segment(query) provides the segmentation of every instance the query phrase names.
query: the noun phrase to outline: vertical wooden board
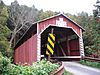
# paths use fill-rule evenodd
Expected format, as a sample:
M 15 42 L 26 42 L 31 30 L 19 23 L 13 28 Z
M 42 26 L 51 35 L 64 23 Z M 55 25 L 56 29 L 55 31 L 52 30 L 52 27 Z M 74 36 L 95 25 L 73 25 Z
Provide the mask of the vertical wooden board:
M 28 41 L 28 51 L 27 49 L 28 53 L 28 62 L 30 65 L 30 61 L 31 57 L 30 58 L 31 52 L 30 54 L 31 48 L 31 40 L 32 36 Z
M 25 61 L 25 43 L 23 43 L 21 47 L 21 60 L 20 60 L 22 63 L 23 65 Z
M 18 64 L 19 64 L 20 58 L 20 47 L 18 47 L 15 51 L 15 63 Z
M 17 62 L 16 63 L 20 64 L 24 64 L 25 60 L 25 43 L 22 44 L 22 45 L 17 48 L 16 55 L 17 59 L 16 60 Z
M 38 57 L 36 56 L 35 55 L 36 48 L 35 50 L 36 47 L 35 46 L 36 42 L 34 40 L 35 35 L 33 36 L 32 37 L 32 62 L 33 62 L 36 60 L 34 59 Z
M 79 40 L 70 40 L 69 42 L 70 46 L 70 50 L 79 50 Z
M 50 19 L 49 19 L 45 21 L 39 23 L 39 30 L 40 32 L 46 28 L 49 24 L 56 24 L 56 19 L 54 18 Z
M 21 59 L 19 60 L 22 64 L 29 63 L 29 41 L 27 41 L 23 43 L 20 47 L 20 51 L 18 52 L 20 52 L 18 57 Z
M 35 48 L 35 44 L 36 44 L 34 40 L 35 35 L 34 35 L 28 40 L 29 42 L 29 62 L 31 65 L 33 61 L 36 61 L 34 59 L 37 57 L 33 57 L 34 55 L 35 50 L 36 52 Z M 35 38 L 35 40 L 36 40 L 36 39 Z
M 29 45 L 30 43 L 29 47 L 30 45 L 29 54 L 29 62 L 31 65 L 32 59 L 32 45 L 33 47 L 32 43 L 33 41 L 32 40 L 32 36 L 29 41 L 30 42 Z
M 25 42 L 23 45 L 23 63 L 25 63 L 25 49 L 26 51 L 25 46 Z
M 32 43 L 33 47 L 32 45 L 33 48 L 32 49 L 33 53 L 32 53 L 34 61 L 36 62 L 37 60 L 37 36 L 36 33 L 33 37 L 32 41 L 34 41 Z
M 70 51 L 70 55 L 75 55 L 76 56 L 80 55 L 79 46 L 79 40 L 77 39 L 75 40 L 70 40 L 69 43 Z
M 26 48 L 25 54 L 25 58 L 27 63 L 31 64 L 36 61 L 37 55 L 36 50 L 37 52 L 37 45 L 36 47 L 37 43 L 37 39 L 36 41 L 37 37 L 37 35 L 36 34 L 34 35 L 29 39 L 28 40 L 26 43 L 26 47 L 25 50 Z
M 27 49 L 27 42 L 28 41 L 24 42 L 25 47 L 25 51 L 24 55 L 25 61 L 24 63 L 28 62 L 27 61 L 27 57 L 26 59 L 27 55 L 27 51 L 26 53 Z
M 23 64 L 23 45 L 21 45 L 20 48 L 20 63 Z
M 18 65 L 20 62 L 20 48 L 19 46 L 18 53 Z
M 24 44 L 22 44 L 20 50 L 20 58 L 21 64 L 24 64 Z
M 34 35 L 29 39 L 26 41 L 20 46 L 15 50 L 15 54 L 14 58 L 15 60 L 14 61 L 17 65 L 17 63 L 20 64 L 26 64 L 24 63 L 32 64 L 32 62 L 35 62 L 37 58 L 37 42 L 36 38 L 37 40 L 37 35 L 36 34 Z
M 19 59 L 20 58 L 19 62 L 21 63 L 19 64 L 23 64 L 23 45 L 21 45 L 20 48 L 19 53 L 20 54 L 19 57 L 20 55 Z
M 26 52 L 25 50 L 26 54 L 25 52 L 26 63 L 29 63 L 29 44 L 30 46 L 29 42 L 30 44 L 29 39 L 26 43 Z
M 18 47 L 15 51 L 14 59 L 14 63 L 17 64 L 18 62 Z
M 16 60 L 17 65 L 19 62 L 19 49 L 20 48 L 16 49 L 16 53 L 17 51 L 16 55 L 17 59 Z

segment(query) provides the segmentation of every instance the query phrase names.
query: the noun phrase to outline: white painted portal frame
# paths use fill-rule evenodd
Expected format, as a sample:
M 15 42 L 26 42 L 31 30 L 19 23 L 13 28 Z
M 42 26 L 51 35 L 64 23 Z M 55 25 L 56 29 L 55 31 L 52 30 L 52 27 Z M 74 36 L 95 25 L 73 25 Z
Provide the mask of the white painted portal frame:
M 44 32 L 44 30 L 46 30 L 48 27 L 53 26 L 55 27 L 69 28 L 72 29 L 79 38 L 79 44 L 80 44 L 80 56 L 84 56 L 84 47 L 83 47 L 82 30 L 80 29 L 81 36 L 78 35 L 77 32 L 72 27 L 58 26 L 57 25 L 49 24 L 47 27 L 44 28 L 40 33 L 39 32 L 37 33 L 37 61 L 40 61 L 42 55 L 41 55 L 41 35 Z M 38 26 L 37 26 L 37 31 L 39 30 Z M 37 24 L 38 25 L 38 24 Z

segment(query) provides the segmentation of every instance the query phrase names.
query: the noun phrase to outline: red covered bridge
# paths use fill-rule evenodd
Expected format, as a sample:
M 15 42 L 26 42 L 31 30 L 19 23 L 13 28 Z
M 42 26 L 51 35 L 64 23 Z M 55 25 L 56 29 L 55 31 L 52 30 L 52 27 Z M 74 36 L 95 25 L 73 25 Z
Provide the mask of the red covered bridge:
M 29 28 L 17 43 L 14 49 L 15 49 L 14 57 L 14 61 L 16 64 L 21 63 L 19 64 L 27 63 L 32 64 L 32 62 L 38 61 L 42 60 L 40 59 L 45 56 L 46 52 L 46 47 L 48 35 L 52 30 L 52 29 L 54 30 L 53 33 L 54 34 L 56 39 L 55 40 L 54 55 L 53 54 L 52 58 L 81 58 L 81 56 L 84 56 L 84 49 L 83 44 L 82 33 L 84 30 L 84 29 L 72 20 L 64 15 L 65 14 L 58 14 L 60 15 L 53 16 L 49 18 L 39 21 L 35 23 L 30 27 Z

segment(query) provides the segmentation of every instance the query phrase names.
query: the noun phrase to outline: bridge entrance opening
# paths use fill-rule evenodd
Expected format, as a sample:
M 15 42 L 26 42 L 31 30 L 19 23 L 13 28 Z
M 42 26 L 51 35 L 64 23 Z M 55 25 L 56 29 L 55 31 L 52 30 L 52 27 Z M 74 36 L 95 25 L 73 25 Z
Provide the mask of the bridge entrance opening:
M 48 56 L 46 54 L 47 44 L 48 34 L 51 33 L 51 32 L 53 28 L 53 33 L 55 36 L 55 42 L 54 51 L 54 55 L 50 56 L 55 59 L 56 57 L 56 59 L 63 58 L 68 58 L 73 57 L 71 58 L 75 57 L 73 58 L 78 57 L 80 56 L 79 43 L 79 36 L 74 32 L 72 28 L 67 28 L 61 27 L 51 26 L 47 28 L 41 33 L 41 58 L 44 57 Z

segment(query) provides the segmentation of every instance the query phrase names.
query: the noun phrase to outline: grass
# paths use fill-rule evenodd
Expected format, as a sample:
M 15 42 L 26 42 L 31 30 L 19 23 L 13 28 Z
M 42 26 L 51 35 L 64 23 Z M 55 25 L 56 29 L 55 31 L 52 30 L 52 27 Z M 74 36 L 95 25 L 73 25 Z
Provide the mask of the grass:
M 63 75 L 75 75 L 67 71 L 65 71 Z
M 87 60 L 80 60 L 80 63 L 84 65 L 91 66 L 89 67 L 99 68 L 100 70 L 100 63 L 99 62 L 95 62 Z

